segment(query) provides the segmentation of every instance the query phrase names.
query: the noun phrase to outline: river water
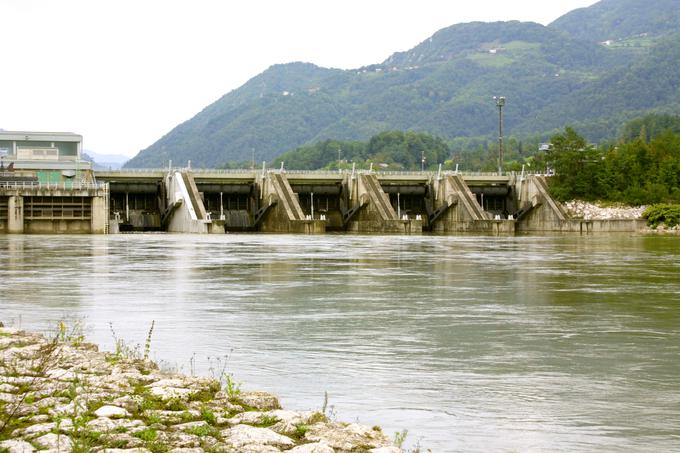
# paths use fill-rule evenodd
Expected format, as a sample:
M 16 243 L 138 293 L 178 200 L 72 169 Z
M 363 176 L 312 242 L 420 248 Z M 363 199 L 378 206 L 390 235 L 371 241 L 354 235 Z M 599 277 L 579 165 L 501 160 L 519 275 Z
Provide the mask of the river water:
M 212 235 L 135 234 L 104 236 L 0 236 L 0 321 L 29 329 L 54 332 L 58 319 L 84 320 L 88 339 L 109 350 L 114 346 L 111 330 L 130 345 L 143 344 L 153 319 L 152 356 L 169 368 L 215 376 L 225 367 L 244 388 L 270 391 L 278 395 L 286 409 L 320 409 L 328 393 L 328 412 L 340 420 L 382 425 L 388 435 L 408 429 L 405 446 L 429 448 L 436 452 L 473 451 L 676 451 L 680 448 L 680 237 L 630 235 L 515 237 Z

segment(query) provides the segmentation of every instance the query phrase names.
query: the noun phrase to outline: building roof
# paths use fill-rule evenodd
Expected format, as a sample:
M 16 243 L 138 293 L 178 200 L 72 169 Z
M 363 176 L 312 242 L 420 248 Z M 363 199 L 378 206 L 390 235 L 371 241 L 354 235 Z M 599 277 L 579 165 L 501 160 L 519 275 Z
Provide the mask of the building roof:
M 32 141 L 44 141 L 67 142 L 82 142 L 82 136 L 71 132 L 48 132 L 26 131 L 0 131 L 0 140 Z

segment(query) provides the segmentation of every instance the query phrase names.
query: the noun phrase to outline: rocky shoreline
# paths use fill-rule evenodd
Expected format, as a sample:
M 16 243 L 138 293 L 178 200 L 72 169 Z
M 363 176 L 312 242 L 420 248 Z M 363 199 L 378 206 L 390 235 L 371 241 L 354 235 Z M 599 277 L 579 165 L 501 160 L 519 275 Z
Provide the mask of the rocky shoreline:
M 632 220 L 643 219 L 643 214 L 648 206 L 605 205 L 577 200 L 574 200 L 563 203 L 563 205 L 572 219 L 595 220 Z M 640 232 L 647 233 L 680 233 L 680 225 L 668 227 L 662 223 L 655 228 L 647 227 Z
M 332 421 L 322 412 L 295 412 L 281 409 L 278 399 L 269 393 L 240 391 L 233 383 L 160 371 L 153 362 L 119 354 L 98 352 L 97 346 L 83 342 L 81 336 L 70 336 L 61 331 L 53 340 L 37 334 L 3 327 L 0 323 L 0 453 L 48 452 L 175 453 L 225 452 L 268 453 L 286 452 L 295 453 L 404 453 L 377 427 Z
M 590 220 L 598 219 L 599 220 L 628 220 L 641 219 L 646 206 L 637 206 L 613 205 L 603 206 L 598 204 L 576 200 L 564 202 L 564 206 L 571 217 L 579 219 Z

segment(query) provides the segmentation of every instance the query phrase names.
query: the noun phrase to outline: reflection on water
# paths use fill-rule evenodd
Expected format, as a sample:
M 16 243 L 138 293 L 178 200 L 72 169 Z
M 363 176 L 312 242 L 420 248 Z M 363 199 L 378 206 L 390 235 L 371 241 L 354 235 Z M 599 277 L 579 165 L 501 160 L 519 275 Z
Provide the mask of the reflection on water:
M 326 390 L 339 418 L 383 425 L 388 434 L 407 428 L 411 444 L 418 440 L 433 451 L 546 450 L 554 451 L 671 450 L 680 443 L 680 277 L 680 239 L 672 237 L 612 236 L 574 237 L 424 237 L 231 235 L 219 236 L 161 235 L 120 235 L 116 236 L 0 236 L 0 319 L 41 331 L 60 318 L 85 317 L 92 340 L 109 349 L 112 344 L 109 322 L 121 338 L 142 344 L 152 320 L 156 321 L 152 347 L 157 359 L 171 362 L 188 371 L 190 358 L 194 355 L 199 373 L 207 374 L 214 357 L 228 357 L 228 371 L 250 388 L 274 391 L 290 409 L 320 409 Z

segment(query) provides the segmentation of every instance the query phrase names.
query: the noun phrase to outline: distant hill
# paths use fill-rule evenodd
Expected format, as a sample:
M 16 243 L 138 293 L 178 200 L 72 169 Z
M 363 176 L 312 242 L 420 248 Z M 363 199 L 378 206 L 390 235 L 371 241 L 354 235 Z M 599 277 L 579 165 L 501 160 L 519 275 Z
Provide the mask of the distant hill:
M 680 67 L 679 41 L 669 30 L 680 29 L 677 0 L 604 0 L 589 8 L 569 13 L 547 27 L 535 23 L 509 22 L 458 24 L 441 30 L 409 51 L 395 53 L 384 62 L 353 70 L 324 69 L 308 63 L 277 64 L 229 93 L 131 159 L 126 167 L 159 167 L 171 160 L 179 164 L 191 159 L 193 167 L 221 166 L 229 162 L 270 161 L 287 150 L 329 139 L 346 140 L 365 140 L 385 130 L 409 130 L 428 133 L 444 138 L 493 136 L 497 129 L 497 111 L 491 96 L 502 95 L 508 99 L 505 110 L 506 128 L 509 134 L 546 135 L 569 124 L 577 126 L 592 141 L 615 137 L 624 121 L 651 111 L 680 114 L 677 71 L 671 68 Z M 601 22 L 612 30 L 621 30 L 605 38 L 581 32 L 574 24 L 581 20 L 588 24 Z M 644 28 L 647 40 L 638 46 L 627 46 L 618 41 L 608 46 L 598 43 L 616 36 L 631 36 Z M 629 12 L 645 9 L 638 22 L 630 19 Z M 656 28 L 650 28 L 660 16 L 668 20 Z
M 617 68 L 566 96 L 558 103 L 547 105 L 536 113 L 537 116 L 517 125 L 517 130 L 527 132 L 562 128 L 567 121 L 591 138 L 615 137 L 622 124 L 647 112 L 680 113 L 680 73 L 677 69 L 680 65 L 680 34 L 676 33 L 667 37 L 651 48 L 649 52 L 624 67 Z
M 602 0 L 592 6 L 575 10 L 555 20 L 549 27 L 563 31 L 575 38 L 593 42 L 602 42 L 610 40 L 614 44 L 627 44 L 633 45 L 645 43 L 645 38 L 651 38 L 677 31 L 680 23 L 680 2 L 676 0 Z
M 85 150 L 83 153 L 85 159 L 94 163 L 95 169 L 113 169 L 111 170 L 119 169 L 130 159 L 128 156 L 112 154 L 101 154 L 94 152 L 90 150 Z

